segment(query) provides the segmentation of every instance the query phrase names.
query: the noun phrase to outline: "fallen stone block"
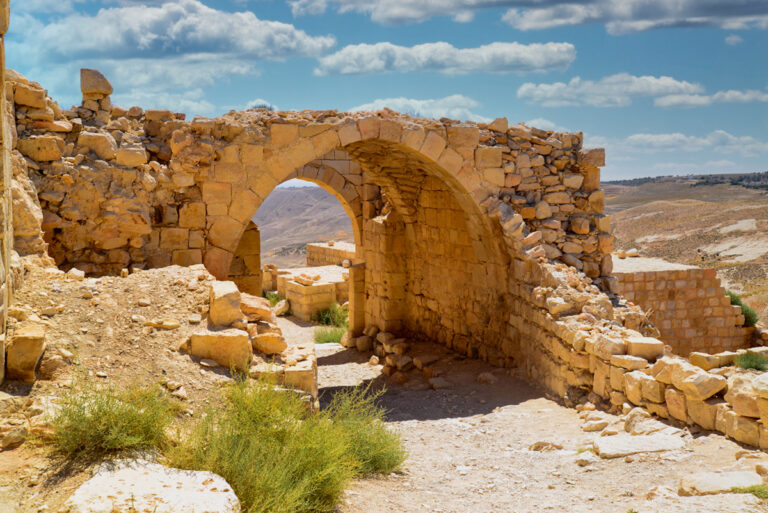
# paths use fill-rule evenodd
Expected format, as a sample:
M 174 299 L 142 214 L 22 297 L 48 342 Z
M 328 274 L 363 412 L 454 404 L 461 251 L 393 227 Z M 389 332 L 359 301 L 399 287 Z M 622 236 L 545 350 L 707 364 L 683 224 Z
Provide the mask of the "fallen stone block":
M 16 329 L 6 347 L 6 379 L 19 380 L 31 383 L 35 381 L 35 370 L 46 348 L 45 327 L 34 323 L 23 324 Z
M 232 367 L 240 371 L 248 371 L 252 355 L 251 343 L 247 332 L 236 329 L 227 329 L 219 331 L 213 331 L 207 330 L 194 333 L 189 337 L 189 351 L 191 355 L 201 358 L 213 360 L 219 364 L 228 368 Z
M 622 457 L 634 454 L 650 452 L 658 452 L 681 449 L 685 444 L 681 437 L 661 434 L 643 435 L 620 435 L 601 437 L 593 442 L 594 448 L 598 455 L 603 458 L 615 458 Z
M 231 281 L 215 281 L 210 284 L 209 303 L 210 301 L 209 317 L 210 323 L 214 326 L 229 326 L 243 319 L 243 314 L 240 309 L 241 303 L 241 295 L 235 283 Z
M 276 322 L 276 316 L 271 307 L 271 305 L 268 299 L 241 292 L 240 297 L 240 310 L 247 317 L 250 322 L 261 321 L 266 321 L 272 323 Z
M 626 340 L 627 346 L 627 354 L 640 357 L 650 361 L 653 361 L 664 354 L 664 343 L 656 338 L 637 336 L 635 337 L 630 337 Z
M 94 476 L 80 486 L 67 501 L 66 506 L 68 513 L 106 513 L 116 511 L 134 511 L 188 513 L 240 513 L 240 505 L 237 497 L 230 486 L 222 477 L 207 471 L 190 471 L 171 468 L 144 460 L 119 460 L 99 465 Z
M 286 350 L 288 346 L 283 336 L 275 333 L 264 333 L 260 334 L 251 335 L 253 349 L 267 355 L 279 354 Z
M 762 484 L 762 477 L 754 471 L 725 471 L 721 472 L 715 471 L 713 472 L 702 472 L 687 476 L 681 479 L 678 493 L 683 496 L 706 495 L 726 493 L 730 493 L 733 488 L 745 488 Z
M 705 371 L 700 371 L 684 379 L 676 385 L 689 398 L 702 401 L 711 397 L 726 388 L 727 384 L 727 380 L 721 376 L 709 373 Z

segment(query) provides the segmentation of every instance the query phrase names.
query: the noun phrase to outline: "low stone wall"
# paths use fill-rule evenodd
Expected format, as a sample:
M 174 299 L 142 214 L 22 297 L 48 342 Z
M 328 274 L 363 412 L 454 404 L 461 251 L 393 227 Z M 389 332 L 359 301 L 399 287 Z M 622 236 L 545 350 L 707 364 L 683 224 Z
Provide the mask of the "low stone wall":
M 659 330 L 661 340 L 670 345 L 676 354 L 686 356 L 695 351 L 716 352 L 734 350 L 750 346 L 754 335 L 754 328 L 744 327 L 744 317 L 739 306 L 731 305 L 730 300 L 716 275 L 716 269 L 702 269 L 694 267 L 652 270 L 632 272 L 633 258 L 617 264 L 618 271 L 613 274 L 618 280 L 618 293 L 634 302 L 649 312 L 649 318 Z
M 301 320 L 308 321 L 319 311 L 330 307 L 334 303 L 343 304 L 349 300 L 349 272 L 338 273 L 339 267 L 335 266 L 327 266 L 323 268 L 317 268 L 320 274 L 313 274 L 313 268 L 294 269 L 274 271 L 277 284 L 276 288 L 278 295 L 286 298 L 290 304 L 292 314 Z
M 307 266 L 341 265 L 345 259 L 352 261 L 355 257 L 355 244 L 346 242 L 322 242 L 318 243 L 307 243 Z

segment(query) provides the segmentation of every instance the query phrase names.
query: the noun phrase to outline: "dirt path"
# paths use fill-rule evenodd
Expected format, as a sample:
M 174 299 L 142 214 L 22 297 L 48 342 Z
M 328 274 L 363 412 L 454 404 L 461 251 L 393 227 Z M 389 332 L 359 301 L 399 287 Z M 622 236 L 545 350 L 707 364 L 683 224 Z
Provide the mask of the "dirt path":
M 473 360 L 454 360 L 451 371 L 443 376 L 453 384 L 449 390 L 431 390 L 421 376 L 414 374 L 402 385 L 380 375 L 380 367 L 369 365 L 367 356 L 333 345 L 318 346 L 319 382 L 321 393 L 367 381 L 386 385 L 387 391 L 382 399 L 393 427 L 402 433 L 409 455 L 403 472 L 386 478 L 357 481 L 347 494 L 343 513 L 438 512 L 602 512 L 623 513 L 633 510 L 639 513 L 655 512 L 726 513 L 768 511 L 768 507 L 751 495 L 733 494 L 699 497 L 679 497 L 677 493 L 681 476 L 697 472 L 733 468 L 749 468 L 744 459 L 737 463 L 736 454 L 743 447 L 717 434 L 686 436 L 686 446 L 683 450 L 598 461 L 585 467 L 577 466 L 576 458 L 600 433 L 583 433 L 578 413 L 544 397 L 541 391 L 504 371 Z M 563 450 L 541 451 L 528 450 L 533 443 L 545 441 L 561 445 Z M 477 375 L 490 371 L 497 380 L 491 384 L 477 382 Z M 655 489 L 653 501 L 645 498 Z

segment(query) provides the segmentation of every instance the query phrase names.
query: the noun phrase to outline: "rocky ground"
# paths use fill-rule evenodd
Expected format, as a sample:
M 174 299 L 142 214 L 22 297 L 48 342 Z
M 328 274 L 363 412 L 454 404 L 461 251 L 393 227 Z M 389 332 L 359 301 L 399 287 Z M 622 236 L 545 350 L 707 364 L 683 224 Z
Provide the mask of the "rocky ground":
M 331 344 L 318 347 L 319 381 L 322 403 L 337 389 L 367 383 L 387 389 L 381 399 L 391 426 L 401 432 L 410 456 L 401 472 L 386 478 L 359 480 L 349 490 L 340 513 L 368 512 L 529 512 L 538 511 L 659 512 L 767 512 L 767 506 L 751 495 L 731 494 L 686 497 L 677 495 L 683 479 L 705 471 L 761 470 L 765 460 L 761 452 L 746 449 L 719 435 L 688 430 L 640 419 L 565 408 L 509 371 L 452 355 L 435 346 L 418 346 L 413 354 L 435 354 L 439 359 L 433 366 L 443 380 L 437 391 L 415 370 L 384 377 L 381 366 L 370 362 L 369 355 Z M 193 269 L 170 268 L 119 277 L 80 280 L 40 268 L 29 275 L 17 299 L 14 323 L 37 316 L 48 325 L 48 348 L 35 386 L 5 385 L 0 392 L 5 422 L 11 420 L 29 428 L 30 438 L 21 446 L 0 452 L 0 511 L 4 513 L 59 512 L 65 500 L 92 474 L 92 467 L 78 468 L 55 458 L 34 436 L 46 397 L 59 396 L 79 367 L 99 381 L 121 383 L 135 381 L 165 384 L 176 381 L 188 415 L 199 415 L 220 385 L 229 379 L 224 369 L 206 366 L 175 349 L 197 327 L 207 292 L 207 274 Z M 593 453 L 594 442 L 627 435 L 625 427 L 640 433 L 631 440 L 638 445 L 653 431 L 674 441 L 675 449 L 606 459 Z M 282 317 L 279 322 L 286 338 L 296 345 L 311 341 L 313 325 Z M 722 487 L 733 474 L 720 474 L 713 479 Z

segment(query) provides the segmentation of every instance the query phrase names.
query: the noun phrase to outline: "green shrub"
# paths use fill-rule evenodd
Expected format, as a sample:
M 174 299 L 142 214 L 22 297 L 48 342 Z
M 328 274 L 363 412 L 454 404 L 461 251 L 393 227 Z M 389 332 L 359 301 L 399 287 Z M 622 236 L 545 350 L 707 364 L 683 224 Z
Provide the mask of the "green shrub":
M 312 320 L 323 325 L 334 326 L 340 328 L 348 328 L 348 313 L 347 309 L 342 307 L 337 303 L 333 303 L 329 308 L 317 311 L 312 317 Z
M 175 467 L 216 472 L 227 480 L 240 500 L 244 513 L 294 513 L 334 511 L 342 499 L 344 489 L 353 477 L 381 469 L 385 471 L 401 461 L 390 455 L 401 451 L 399 438 L 395 435 L 388 439 L 379 431 L 386 428 L 381 421 L 381 413 L 368 397 L 352 394 L 333 401 L 334 407 L 318 413 L 311 412 L 302 397 L 290 391 L 279 390 L 266 380 L 253 383 L 236 383 L 227 388 L 225 400 L 210 409 L 192 430 L 181 437 L 178 444 L 167 451 L 168 462 Z M 371 438 L 365 447 L 353 447 L 354 443 Z M 386 443 L 397 444 L 396 448 L 385 448 Z
M 283 297 L 279 295 L 276 291 L 264 291 L 263 296 L 270 301 L 270 303 L 271 307 L 275 307 L 280 301 L 284 299 Z
M 737 294 L 731 291 L 726 291 L 726 293 L 729 297 L 732 305 L 737 305 L 741 307 L 742 313 L 745 319 L 745 326 L 749 327 L 753 327 L 757 324 L 758 318 L 757 314 L 752 308 L 747 305 L 743 303 L 742 298 Z
M 761 499 L 768 500 L 768 485 L 762 484 L 748 487 L 734 487 L 731 491 L 735 493 L 750 493 Z
M 317 327 L 314 332 L 314 340 L 316 344 L 335 343 L 340 343 L 342 337 L 347 332 L 347 328 L 341 327 Z
M 768 370 L 768 357 L 761 354 L 748 352 L 738 356 L 735 360 L 735 365 L 744 369 L 754 369 L 764 371 Z
M 162 448 L 166 442 L 166 429 L 170 424 L 179 408 L 177 403 L 171 399 L 159 385 L 149 386 L 133 385 L 122 391 L 110 386 L 99 386 L 83 376 L 75 379 L 71 388 L 62 398 L 61 408 L 52 420 L 53 434 L 52 440 L 58 451 L 70 457 L 97 457 L 110 453 L 143 448 Z
M 384 423 L 384 411 L 376 405 L 376 400 L 384 391 L 372 394 L 368 388 L 359 387 L 335 394 L 325 413 L 341 425 L 348 438 L 352 452 L 359 465 L 359 472 L 364 475 L 379 474 L 387 474 L 399 469 L 406 457 L 400 436 L 395 432 L 388 429 Z

